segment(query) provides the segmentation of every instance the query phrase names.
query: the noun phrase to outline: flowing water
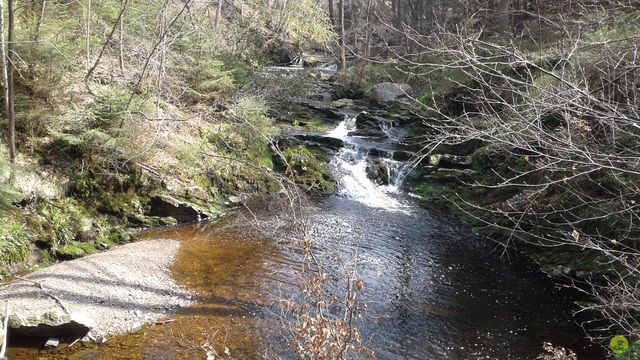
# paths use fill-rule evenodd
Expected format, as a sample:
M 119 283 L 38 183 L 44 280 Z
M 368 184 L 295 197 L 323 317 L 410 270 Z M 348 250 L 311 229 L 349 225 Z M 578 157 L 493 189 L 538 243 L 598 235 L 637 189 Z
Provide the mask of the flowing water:
M 567 289 L 561 289 L 524 259 L 503 257 L 494 243 L 469 233 L 462 224 L 445 212 L 420 208 L 414 199 L 392 186 L 376 186 L 365 175 L 368 151 L 372 146 L 387 147 L 387 143 L 348 137 L 348 131 L 357 125 L 350 117 L 329 135 L 345 139 L 345 147 L 330 163 L 340 184 L 339 193 L 306 208 L 295 221 L 278 215 L 276 202 L 262 202 L 250 212 L 238 212 L 217 222 L 154 230 L 144 235 L 149 238 L 173 238 L 183 242 L 172 271 L 178 282 L 197 293 L 198 304 L 173 317 L 173 322 L 146 327 L 139 333 L 116 338 L 103 345 L 77 346 L 74 351 L 35 352 L 46 358 L 105 359 L 199 359 L 227 352 L 234 358 L 295 357 L 285 340 L 296 320 L 280 305 L 302 300 L 305 253 L 298 245 L 302 235 L 312 242 L 311 250 L 328 281 L 326 291 L 341 297 L 346 278 L 362 280 L 363 286 L 357 297 L 368 309 L 356 324 L 360 329 L 363 346 L 376 353 L 378 359 L 533 359 L 541 352 L 543 341 L 575 349 L 582 359 L 602 359 L 604 353 L 584 340 L 584 333 L 573 317 L 575 294 Z M 342 310 L 338 302 L 328 313 L 338 316 Z M 15 354 L 35 354 L 24 350 Z M 393 164 L 396 175 L 400 168 Z

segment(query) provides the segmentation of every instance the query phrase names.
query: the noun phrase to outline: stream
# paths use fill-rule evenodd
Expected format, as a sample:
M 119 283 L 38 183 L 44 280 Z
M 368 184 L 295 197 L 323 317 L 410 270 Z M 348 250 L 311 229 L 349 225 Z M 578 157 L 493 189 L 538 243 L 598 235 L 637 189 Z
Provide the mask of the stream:
M 287 208 L 287 200 L 259 202 L 250 211 L 239 211 L 215 222 L 152 230 L 145 234 L 145 238 L 172 238 L 183 242 L 172 272 L 179 283 L 197 293 L 198 304 L 177 314 L 169 323 L 144 327 L 140 332 L 111 339 L 106 344 L 82 346 L 72 352 L 59 351 L 45 353 L 51 358 L 90 359 L 200 359 L 224 357 L 248 359 L 297 357 L 285 341 L 296 319 L 282 308 L 283 302 L 294 303 L 304 300 L 304 289 L 301 285 L 306 254 L 296 241 L 303 237 L 310 240 L 317 264 L 328 279 L 326 292 L 342 298 L 347 278 L 363 281 L 357 298 L 368 307 L 356 323 L 364 346 L 380 359 L 533 359 L 542 352 L 542 343 L 547 342 L 573 349 L 581 359 L 603 359 L 603 351 L 585 339 L 583 330 L 573 316 L 577 294 L 569 289 L 559 287 L 527 260 L 517 256 L 506 257 L 495 243 L 472 234 L 455 218 L 443 211 L 419 207 L 417 199 L 405 193 L 395 184 L 378 186 L 366 177 L 367 155 L 372 147 L 392 152 L 394 135 L 384 139 L 355 138 L 348 135 L 357 126 L 351 114 L 345 114 L 345 120 L 326 136 L 342 138 L 346 146 L 333 156 L 330 166 L 340 185 L 337 194 L 308 205 L 296 216 L 305 232 L 273 209 Z M 402 176 L 402 165 L 388 159 L 390 178 Z M 339 302 L 326 310 L 337 317 L 343 310 Z M 383 129 L 393 135 L 393 130 L 382 124 Z

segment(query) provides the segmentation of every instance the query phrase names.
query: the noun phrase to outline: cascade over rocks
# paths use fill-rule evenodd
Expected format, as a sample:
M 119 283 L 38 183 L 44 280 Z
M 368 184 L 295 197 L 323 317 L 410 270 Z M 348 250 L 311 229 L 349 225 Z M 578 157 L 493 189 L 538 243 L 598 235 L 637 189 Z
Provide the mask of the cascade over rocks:
M 403 100 L 408 96 L 412 96 L 413 92 L 410 84 L 385 82 L 380 84 L 374 85 L 371 91 L 372 100 L 381 105 L 386 105 L 394 101 L 399 101 Z
M 379 127 L 380 122 L 389 121 L 386 117 L 378 116 L 378 112 L 374 113 L 372 112 L 364 111 L 359 113 L 357 117 L 357 122 L 359 126 Z M 382 114 L 386 116 L 390 115 L 386 113 Z M 396 124 L 392 122 L 393 125 L 398 125 Z

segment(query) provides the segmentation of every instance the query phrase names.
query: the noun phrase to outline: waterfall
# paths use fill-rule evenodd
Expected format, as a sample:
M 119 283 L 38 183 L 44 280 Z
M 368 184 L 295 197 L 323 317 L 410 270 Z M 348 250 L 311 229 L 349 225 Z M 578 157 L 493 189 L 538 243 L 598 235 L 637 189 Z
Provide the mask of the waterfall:
M 348 135 L 357 128 L 356 120 L 358 115 L 345 114 L 344 119 L 335 129 L 324 136 L 342 139 L 345 145 L 333 157 L 330 164 L 334 175 L 339 184 L 338 194 L 372 207 L 393 211 L 406 211 L 407 207 L 393 195 L 397 192 L 398 184 L 395 180 L 400 172 L 401 164 L 392 159 L 393 152 L 388 152 L 383 160 L 388 173 L 389 185 L 379 186 L 367 176 L 367 169 L 369 165 L 368 155 L 370 150 L 366 142 L 360 141 L 358 138 Z
M 356 128 L 356 120 L 357 116 L 351 116 L 344 113 L 344 119 L 338 125 L 335 129 L 325 135 L 326 137 L 330 137 L 340 139 L 344 141 L 348 137 L 348 133 Z

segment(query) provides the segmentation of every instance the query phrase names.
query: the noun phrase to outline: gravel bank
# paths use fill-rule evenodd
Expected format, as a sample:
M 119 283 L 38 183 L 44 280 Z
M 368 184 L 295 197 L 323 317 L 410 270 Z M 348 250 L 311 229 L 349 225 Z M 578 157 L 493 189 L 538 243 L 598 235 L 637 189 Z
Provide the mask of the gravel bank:
M 109 251 L 96 254 L 83 258 L 58 264 L 35 272 L 14 281 L 0 285 L 0 302 L 3 312 L 5 299 L 10 300 L 10 312 L 23 314 L 27 316 L 38 315 L 48 311 L 56 311 L 60 314 L 67 312 L 84 314 L 95 321 L 97 325 L 91 332 L 96 337 L 102 336 L 106 338 L 129 331 L 135 323 L 147 324 L 169 316 L 178 308 L 188 306 L 194 302 L 191 294 L 171 278 L 169 268 L 173 262 L 180 245 L 177 241 L 163 239 L 138 242 L 121 246 Z

